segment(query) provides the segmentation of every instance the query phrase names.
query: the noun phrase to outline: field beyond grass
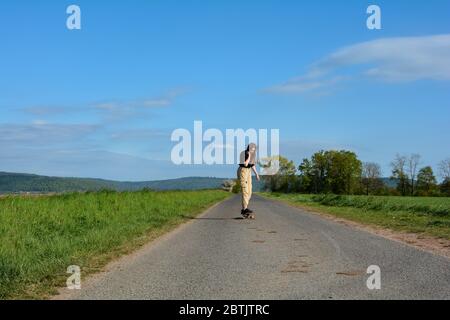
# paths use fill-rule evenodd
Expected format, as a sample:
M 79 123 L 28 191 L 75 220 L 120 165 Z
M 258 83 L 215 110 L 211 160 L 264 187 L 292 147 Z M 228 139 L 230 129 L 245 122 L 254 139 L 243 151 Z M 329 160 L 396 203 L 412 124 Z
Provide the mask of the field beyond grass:
M 298 194 L 266 193 L 262 193 L 263 196 L 282 200 L 295 205 L 316 211 L 326 213 L 360 223 L 384 227 L 394 230 L 417 233 L 421 233 L 439 238 L 450 239 L 450 198 L 422 197 L 367 196 L 312 195 Z
M 0 299 L 29 298 L 44 298 L 56 292 L 55 288 L 64 286 L 68 275 L 66 271 L 69 265 L 80 265 L 82 279 L 88 274 L 99 270 L 112 259 L 122 254 L 127 253 L 152 239 L 173 228 L 190 217 L 194 217 L 213 204 L 228 197 L 228 193 L 218 190 L 205 190 L 203 191 L 177 191 L 157 192 L 147 191 L 118 193 L 110 191 L 33 197 L 25 196 L 9 196 L 0 198 Z

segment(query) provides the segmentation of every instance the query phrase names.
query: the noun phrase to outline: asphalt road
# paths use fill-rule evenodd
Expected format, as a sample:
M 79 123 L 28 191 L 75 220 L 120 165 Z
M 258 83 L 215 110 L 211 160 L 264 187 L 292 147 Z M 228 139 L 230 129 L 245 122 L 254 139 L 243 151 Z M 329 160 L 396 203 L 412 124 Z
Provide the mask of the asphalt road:
M 82 281 L 82 290 L 69 291 L 65 289 L 58 298 L 71 299 L 450 299 L 450 260 L 400 243 L 311 214 L 278 202 L 255 196 L 250 204 L 257 216 L 256 220 L 242 220 L 239 215 L 240 207 L 239 196 L 235 196 L 215 206 L 202 215 L 132 254 L 110 265 L 105 272 Z M 381 271 L 381 290 L 368 290 L 366 283 L 368 278 L 367 269 L 370 265 L 378 265 Z

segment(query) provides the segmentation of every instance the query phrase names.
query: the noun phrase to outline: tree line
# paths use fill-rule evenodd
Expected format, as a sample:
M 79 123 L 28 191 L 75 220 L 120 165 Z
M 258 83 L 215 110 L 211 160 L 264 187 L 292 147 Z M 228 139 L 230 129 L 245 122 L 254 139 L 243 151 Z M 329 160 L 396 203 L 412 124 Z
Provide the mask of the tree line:
M 263 177 L 264 188 L 269 191 L 287 192 L 349 194 L 376 195 L 423 196 L 450 196 L 450 157 L 439 164 L 439 174 L 443 180 L 439 184 L 431 166 L 422 166 L 421 156 L 417 154 L 405 155 L 397 154 L 391 163 L 391 173 L 389 178 L 383 178 L 380 165 L 373 162 L 362 162 L 354 152 L 343 150 L 322 150 L 315 153 L 309 158 L 305 158 L 298 166 L 292 161 L 280 156 L 279 161 L 279 170 L 276 175 Z

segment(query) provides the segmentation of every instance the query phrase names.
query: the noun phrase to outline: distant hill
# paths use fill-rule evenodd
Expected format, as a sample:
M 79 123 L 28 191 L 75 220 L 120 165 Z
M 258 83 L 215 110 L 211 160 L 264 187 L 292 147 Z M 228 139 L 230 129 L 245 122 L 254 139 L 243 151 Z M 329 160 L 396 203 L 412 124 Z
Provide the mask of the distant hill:
M 73 178 L 41 176 L 32 174 L 12 173 L 0 172 L 0 193 L 17 193 L 21 192 L 42 193 L 59 192 L 82 191 L 97 191 L 103 189 L 111 189 L 119 191 L 133 191 L 148 188 L 158 190 L 187 190 L 210 189 L 220 188 L 222 183 L 227 178 L 203 177 L 190 177 L 175 179 L 153 181 L 133 182 L 122 182 L 109 180 L 85 178 Z
M 398 184 L 398 179 L 392 178 L 394 179 L 388 178 L 381 178 L 382 181 L 387 187 L 392 188 L 396 188 Z
M 0 172 L 0 194 L 28 192 L 33 193 L 44 193 L 80 191 L 96 191 L 104 189 L 110 189 L 120 191 L 134 191 L 146 188 L 157 190 L 188 190 L 211 189 L 221 188 L 222 183 L 230 178 L 202 177 L 189 177 L 174 179 L 137 182 L 126 182 L 88 178 L 58 177 L 43 176 L 32 174 L 14 173 Z M 381 178 L 385 185 L 391 188 L 395 188 L 398 181 L 387 178 Z M 263 189 L 263 183 L 257 181 L 253 176 L 253 190 L 256 192 Z

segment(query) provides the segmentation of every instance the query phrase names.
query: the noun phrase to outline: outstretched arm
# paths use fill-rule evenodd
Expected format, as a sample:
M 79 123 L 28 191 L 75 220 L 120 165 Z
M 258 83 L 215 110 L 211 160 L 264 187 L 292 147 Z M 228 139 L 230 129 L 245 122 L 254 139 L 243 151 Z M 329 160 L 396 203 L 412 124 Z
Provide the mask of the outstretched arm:
M 252 167 L 252 169 L 256 176 L 256 178 L 259 182 L 260 178 L 259 175 L 256 169 L 256 165 Z

